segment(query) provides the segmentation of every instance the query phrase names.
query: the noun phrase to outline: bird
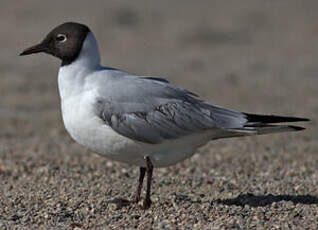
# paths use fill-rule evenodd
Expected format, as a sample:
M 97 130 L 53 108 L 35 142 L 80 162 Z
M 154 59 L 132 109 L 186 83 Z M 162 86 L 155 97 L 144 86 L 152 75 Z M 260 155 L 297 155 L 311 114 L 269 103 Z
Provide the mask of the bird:
M 174 165 L 192 156 L 198 148 L 215 139 L 304 130 L 304 127 L 278 124 L 286 122 L 297 122 L 310 121 L 306 118 L 246 113 L 223 107 L 201 99 L 197 94 L 172 84 L 165 78 L 149 76 L 139 76 L 117 68 L 105 67 L 101 65 L 98 43 L 92 31 L 86 25 L 76 22 L 65 22 L 51 30 L 41 42 L 24 50 L 20 56 L 44 52 L 61 59 L 61 64 L 58 74 L 58 87 L 61 103 L 61 110 L 63 122 L 67 131 L 76 142 L 94 152 L 111 160 L 122 162 L 139 167 L 140 173 L 135 194 L 132 199 L 127 201 L 132 204 L 142 202 L 142 207 L 147 210 L 151 205 L 151 185 L 154 168 Z M 145 198 L 141 201 L 141 194 L 144 178 L 147 173 Z

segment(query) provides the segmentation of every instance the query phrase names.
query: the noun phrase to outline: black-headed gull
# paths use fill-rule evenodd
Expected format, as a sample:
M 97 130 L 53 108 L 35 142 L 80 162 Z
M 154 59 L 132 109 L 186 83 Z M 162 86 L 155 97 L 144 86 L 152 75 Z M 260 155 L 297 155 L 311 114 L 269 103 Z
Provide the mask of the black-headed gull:
M 49 33 L 42 42 L 23 51 L 20 55 L 25 55 L 42 52 L 50 54 L 62 60 L 58 75 L 58 84 L 61 102 L 63 120 L 66 129 L 75 141 L 93 151 L 110 159 L 135 165 L 140 167 L 140 176 L 134 202 L 139 202 L 144 177 L 147 172 L 147 188 L 143 206 L 148 209 L 151 203 L 150 196 L 153 167 L 162 167 L 173 165 L 190 157 L 196 152 L 197 148 L 212 140 L 223 138 L 302 130 L 302 127 L 287 125 L 273 125 L 273 123 L 306 121 L 309 119 L 304 118 L 249 114 L 218 106 L 198 98 L 196 94 L 176 86 L 162 78 L 142 76 L 137 76 L 121 70 L 101 66 L 98 46 L 94 35 L 86 25 L 72 22 L 68 22 L 58 26 Z

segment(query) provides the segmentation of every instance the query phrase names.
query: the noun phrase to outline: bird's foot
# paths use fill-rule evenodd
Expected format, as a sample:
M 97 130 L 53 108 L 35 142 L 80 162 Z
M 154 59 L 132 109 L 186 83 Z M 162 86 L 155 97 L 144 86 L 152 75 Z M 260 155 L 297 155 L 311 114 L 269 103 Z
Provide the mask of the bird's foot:
M 149 199 L 144 199 L 143 205 L 143 209 L 149 209 L 151 205 L 152 201 Z
M 135 195 L 132 201 L 130 202 L 137 204 L 139 203 L 141 199 L 140 196 L 141 195 Z

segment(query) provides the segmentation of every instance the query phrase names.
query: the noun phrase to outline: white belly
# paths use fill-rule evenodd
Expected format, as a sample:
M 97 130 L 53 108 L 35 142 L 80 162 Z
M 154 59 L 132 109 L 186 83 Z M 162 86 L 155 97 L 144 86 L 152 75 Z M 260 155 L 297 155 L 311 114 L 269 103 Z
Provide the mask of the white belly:
M 152 162 L 155 167 L 163 167 L 175 164 L 192 156 L 195 152 L 196 148 L 208 141 L 207 135 L 198 134 L 181 138 L 177 140 L 169 140 L 159 144 L 149 144 L 136 141 L 125 137 L 117 133 L 95 114 L 93 105 L 85 102 L 90 101 L 87 94 L 84 101 L 78 98 L 71 98 L 62 101 L 62 114 L 65 127 L 73 139 L 80 144 L 97 153 L 110 159 L 139 166 L 145 166 L 144 156 L 150 156 Z

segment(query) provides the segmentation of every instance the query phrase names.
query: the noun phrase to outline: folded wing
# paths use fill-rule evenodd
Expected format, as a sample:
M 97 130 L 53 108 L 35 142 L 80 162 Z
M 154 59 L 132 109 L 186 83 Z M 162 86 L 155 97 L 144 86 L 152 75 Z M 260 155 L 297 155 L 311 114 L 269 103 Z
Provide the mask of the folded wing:
M 220 129 L 225 130 L 219 138 L 238 136 L 263 134 L 267 133 L 298 130 L 302 127 L 288 126 L 274 126 L 269 123 L 299 121 L 303 121 L 307 119 L 285 117 L 256 115 L 243 113 L 221 107 L 201 100 L 193 93 L 175 86 L 163 79 L 129 76 L 114 80 L 111 84 L 111 88 L 112 92 L 108 91 L 103 86 L 103 91 L 97 101 L 96 106 L 98 115 L 107 125 L 120 134 L 135 140 L 147 143 L 156 144 L 168 139 L 174 139 L 194 133 L 197 133 L 212 129 Z M 216 139 L 219 137 L 212 137 Z

